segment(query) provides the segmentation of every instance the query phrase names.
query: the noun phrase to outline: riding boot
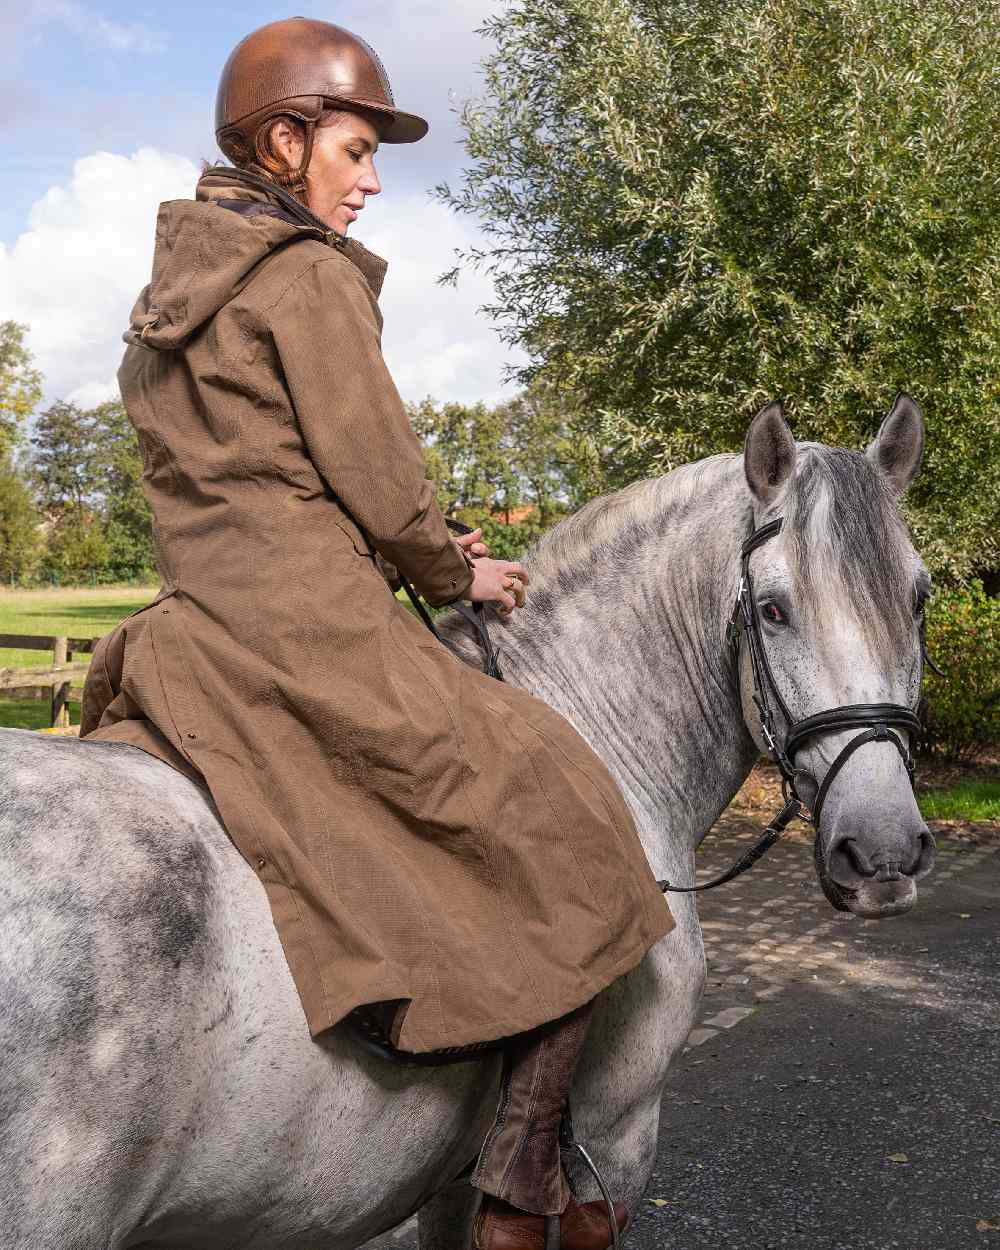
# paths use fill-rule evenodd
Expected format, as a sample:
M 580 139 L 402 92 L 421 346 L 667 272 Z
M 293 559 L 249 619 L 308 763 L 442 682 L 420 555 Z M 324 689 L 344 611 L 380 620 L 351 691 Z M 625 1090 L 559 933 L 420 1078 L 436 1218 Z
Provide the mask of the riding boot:
M 486 1194 L 474 1227 L 473 1250 L 545 1250 L 547 1217 L 559 1217 L 561 1250 L 606 1250 L 613 1240 L 604 1203 L 576 1204 L 561 1166 L 559 1130 L 579 1055 L 582 1049 L 594 1006 L 591 1002 L 539 1031 L 513 1039 L 507 1049 L 500 1102 L 495 1122 L 487 1137 L 471 1179 Z M 615 1206 L 619 1229 L 623 1228 L 627 1217 L 624 1207 Z

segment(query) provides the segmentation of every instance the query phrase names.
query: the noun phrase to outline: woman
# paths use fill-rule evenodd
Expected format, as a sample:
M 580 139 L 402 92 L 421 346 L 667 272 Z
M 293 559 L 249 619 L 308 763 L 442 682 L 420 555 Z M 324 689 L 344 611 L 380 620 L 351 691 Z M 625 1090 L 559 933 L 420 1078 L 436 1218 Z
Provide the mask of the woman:
M 573 1202 L 559 1166 L 557 1129 L 595 994 L 638 963 L 672 923 L 649 870 L 626 808 L 607 771 L 566 722 L 539 701 L 459 664 L 395 599 L 376 565 L 376 554 L 406 574 L 432 605 L 467 597 L 511 611 L 523 603 L 527 578 L 519 564 L 489 559 L 480 543 L 450 539 L 407 418 L 381 358 L 377 298 L 386 265 L 345 235 L 379 185 L 373 161 L 379 144 L 417 141 L 428 125 L 395 107 L 382 66 L 366 43 L 330 24 L 293 18 L 257 30 L 237 47 L 222 73 L 217 112 L 218 142 L 237 167 L 209 169 L 194 199 L 160 206 L 152 279 L 133 311 L 119 383 L 142 448 L 163 588 L 154 604 L 124 621 L 96 655 L 85 696 L 83 731 L 90 737 L 133 743 L 207 785 L 233 841 L 261 879 L 313 1035 L 331 1027 L 360 1004 L 379 1004 L 394 1043 L 411 1052 L 512 1037 L 501 1112 L 483 1148 L 473 1181 L 488 1195 L 475 1227 L 478 1250 L 534 1249 L 558 1218 L 564 1250 L 598 1250 L 612 1238 L 602 1207 Z

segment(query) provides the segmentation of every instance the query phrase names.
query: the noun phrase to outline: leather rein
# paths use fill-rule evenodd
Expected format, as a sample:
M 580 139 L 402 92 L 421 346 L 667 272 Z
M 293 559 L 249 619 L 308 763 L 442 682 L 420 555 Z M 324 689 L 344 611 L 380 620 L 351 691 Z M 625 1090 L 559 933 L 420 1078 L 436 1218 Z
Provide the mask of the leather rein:
M 777 685 L 767 654 L 750 571 L 750 558 L 753 552 L 780 532 L 784 519 L 779 517 L 755 530 L 741 546 L 741 575 L 736 601 L 727 625 L 726 640 L 738 661 L 741 638 L 746 638 L 751 666 L 754 702 L 769 757 L 781 773 L 784 804 L 756 844 L 725 872 L 707 882 L 688 887 L 676 886 L 665 880 L 657 883 L 664 892 L 700 892 L 725 884 L 750 869 L 783 834 L 792 820 L 801 819 L 818 829 L 823 807 L 832 783 L 854 753 L 871 742 L 891 742 L 899 752 L 910 781 L 914 785 L 914 759 L 908 742 L 904 742 L 898 730 L 906 730 L 911 740 L 921 734 L 921 724 L 916 712 L 905 705 L 888 703 L 843 705 L 795 721 Z M 796 755 L 806 743 L 818 735 L 856 728 L 861 730 L 841 749 L 819 784 L 809 771 L 795 766 Z M 802 801 L 795 786 L 798 777 L 809 777 L 816 788 L 816 796 L 811 812 Z M 778 740 L 772 699 L 786 725 L 783 746 Z M 920 635 L 922 660 L 928 660 L 922 627 Z

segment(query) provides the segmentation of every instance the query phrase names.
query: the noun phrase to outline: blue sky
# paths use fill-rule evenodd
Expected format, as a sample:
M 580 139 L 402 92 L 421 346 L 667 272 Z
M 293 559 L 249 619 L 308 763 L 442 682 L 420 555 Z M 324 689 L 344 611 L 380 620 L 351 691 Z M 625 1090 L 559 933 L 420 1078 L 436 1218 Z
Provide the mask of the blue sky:
M 457 219 L 426 195 L 435 182 L 458 176 L 463 156 L 453 107 L 479 90 L 478 63 L 489 47 L 475 30 L 504 0 L 389 0 L 225 5 L 178 0 L 168 6 L 128 5 L 115 0 L 0 0 L 0 141 L 3 151 L 4 195 L 0 199 L 0 320 L 11 315 L 30 324 L 32 346 L 53 393 L 93 400 L 111 389 L 125 317 L 147 271 L 156 199 L 190 194 L 196 164 L 217 156 L 212 129 L 215 88 L 222 65 L 236 41 L 260 24 L 297 13 L 339 23 L 367 39 L 381 53 L 399 106 L 429 118 L 431 133 L 420 145 L 382 147 L 379 168 L 385 190 L 368 210 L 359 237 L 391 262 L 385 297 L 387 359 L 406 398 L 495 398 L 502 392 L 501 369 L 509 354 L 476 309 L 491 295 L 485 280 L 472 274 L 452 293 L 434 286 L 434 274 L 450 267 L 453 248 L 476 241 L 476 223 Z

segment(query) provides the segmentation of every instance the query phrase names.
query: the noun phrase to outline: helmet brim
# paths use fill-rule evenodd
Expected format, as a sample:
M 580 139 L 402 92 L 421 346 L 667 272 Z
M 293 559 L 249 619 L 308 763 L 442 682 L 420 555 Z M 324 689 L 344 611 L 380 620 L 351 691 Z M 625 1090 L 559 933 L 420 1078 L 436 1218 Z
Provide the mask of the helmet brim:
M 339 97 L 326 97 L 325 103 L 335 108 L 341 107 L 377 116 L 378 120 L 377 126 L 381 142 L 392 144 L 417 142 L 428 133 L 429 125 L 425 119 L 369 100 L 341 96 Z

